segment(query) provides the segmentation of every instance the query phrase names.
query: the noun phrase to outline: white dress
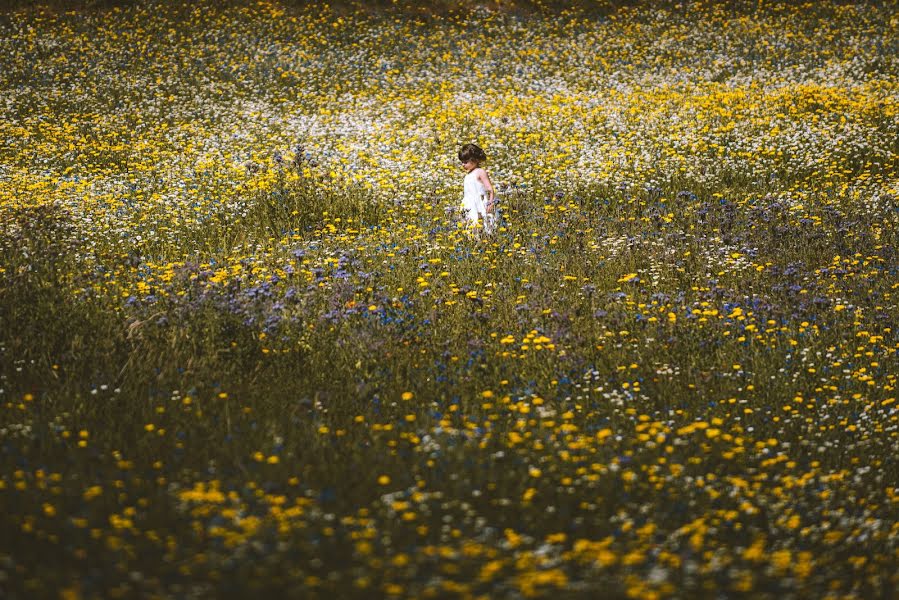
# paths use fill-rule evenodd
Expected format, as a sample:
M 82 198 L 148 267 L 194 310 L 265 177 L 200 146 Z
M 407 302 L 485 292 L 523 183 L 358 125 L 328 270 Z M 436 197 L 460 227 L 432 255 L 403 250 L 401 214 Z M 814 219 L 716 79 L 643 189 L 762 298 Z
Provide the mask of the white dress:
M 475 169 L 464 176 L 463 186 L 464 194 L 462 202 L 462 206 L 468 220 L 476 224 L 480 217 L 484 218 L 487 214 L 486 206 L 489 196 L 483 184 L 477 177 Z

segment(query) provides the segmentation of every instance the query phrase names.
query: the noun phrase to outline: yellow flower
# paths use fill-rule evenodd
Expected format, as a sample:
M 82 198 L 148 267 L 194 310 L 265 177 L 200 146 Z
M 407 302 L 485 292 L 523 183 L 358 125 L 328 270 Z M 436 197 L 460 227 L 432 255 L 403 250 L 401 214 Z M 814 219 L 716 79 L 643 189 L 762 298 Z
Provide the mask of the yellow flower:
M 792 555 L 789 549 L 783 549 L 773 552 L 771 555 L 771 563 L 778 572 L 782 572 L 787 570 L 790 567 Z
M 744 551 L 742 556 L 744 560 L 755 562 L 759 562 L 763 559 L 764 555 L 765 543 L 764 539 L 758 539 L 748 548 Z

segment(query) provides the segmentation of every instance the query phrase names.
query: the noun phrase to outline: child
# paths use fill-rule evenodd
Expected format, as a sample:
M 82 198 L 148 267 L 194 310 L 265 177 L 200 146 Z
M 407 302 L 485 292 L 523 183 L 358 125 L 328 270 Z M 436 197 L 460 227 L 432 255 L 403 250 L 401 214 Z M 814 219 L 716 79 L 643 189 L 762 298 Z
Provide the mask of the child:
M 495 220 L 494 207 L 495 192 L 491 181 L 486 171 L 481 166 L 487 159 L 485 152 L 477 145 L 469 143 L 462 146 L 458 153 L 458 157 L 466 173 L 463 184 L 464 194 L 462 202 L 464 212 L 471 226 L 476 226 L 480 217 L 483 221 L 483 226 L 486 233 L 491 234 Z

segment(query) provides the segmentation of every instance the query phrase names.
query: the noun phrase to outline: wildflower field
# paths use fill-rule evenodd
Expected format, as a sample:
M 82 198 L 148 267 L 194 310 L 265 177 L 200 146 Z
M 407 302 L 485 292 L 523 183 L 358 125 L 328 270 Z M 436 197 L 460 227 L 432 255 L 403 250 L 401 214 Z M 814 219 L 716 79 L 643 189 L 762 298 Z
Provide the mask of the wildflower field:
M 201 3 L 138 2 L 122 6 L 7 8 L 0 16 L 0 596 L 7 598 L 262 597 L 329 598 L 893 598 L 899 585 L 899 405 L 896 401 L 899 298 L 899 82 L 896 3 L 620 3 L 571 8 L 463 3 L 437 11 L 362 6 L 208 1 Z M 500 227 L 489 237 L 457 222 L 463 173 L 454 154 L 465 141 L 482 145 L 499 195 Z

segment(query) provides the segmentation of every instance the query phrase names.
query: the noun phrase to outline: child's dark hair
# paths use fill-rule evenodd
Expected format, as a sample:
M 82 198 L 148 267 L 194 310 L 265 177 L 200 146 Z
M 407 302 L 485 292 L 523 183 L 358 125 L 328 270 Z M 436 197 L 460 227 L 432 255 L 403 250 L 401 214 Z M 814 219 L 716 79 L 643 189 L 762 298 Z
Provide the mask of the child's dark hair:
M 464 163 L 470 160 L 473 160 L 479 163 L 486 161 L 487 157 L 483 149 L 476 145 L 471 143 L 469 143 L 462 146 L 458 153 L 459 160 Z

